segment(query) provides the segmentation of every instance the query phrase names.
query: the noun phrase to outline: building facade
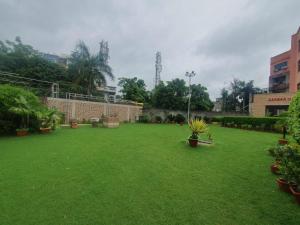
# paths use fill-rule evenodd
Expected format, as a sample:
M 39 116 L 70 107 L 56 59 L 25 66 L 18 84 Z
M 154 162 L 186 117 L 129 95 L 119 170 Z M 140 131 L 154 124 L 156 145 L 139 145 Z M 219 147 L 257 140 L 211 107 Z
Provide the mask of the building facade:
M 251 100 L 252 100 L 249 106 L 249 111 L 250 115 L 255 116 L 272 116 L 277 115 L 287 110 L 289 105 L 292 98 L 295 94 L 300 88 L 300 26 L 298 31 L 292 35 L 291 40 L 291 48 L 287 51 L 275 56 L 271 58 L 270 64 L 269 87 L 269 92 L 264 94 L 256 94 L 252 96 Z

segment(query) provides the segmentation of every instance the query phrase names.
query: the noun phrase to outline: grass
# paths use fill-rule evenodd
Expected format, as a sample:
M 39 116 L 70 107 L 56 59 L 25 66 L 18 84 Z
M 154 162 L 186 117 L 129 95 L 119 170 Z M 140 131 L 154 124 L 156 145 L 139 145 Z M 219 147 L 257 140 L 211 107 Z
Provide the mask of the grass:
M 17 224 L 25 225 L 30 224 L 131 224 L 223 224 L 286 224 L 300 224 L 300 209 L 295 203 L 293 197 L 278 190 L 275 183 L 276 176 L 270 173 L 269 168 L 272 161 L 264 149 L 276 142 L 279 136 L 275 134 L 218 127 L 214 126 L 210 129 L 216 144 L 212 147 L 200 147 L 194 150 L 183 142 L 189 134 L 188 128 L 175 125 L 161 125 L 125 124 L 116 129 L 92 128 L 87 126 L 76 129 L 60 129 L 49 135 L 33 135 L 22 138 L 12 137 L 0 138 L 0 224 L 6 225 Z

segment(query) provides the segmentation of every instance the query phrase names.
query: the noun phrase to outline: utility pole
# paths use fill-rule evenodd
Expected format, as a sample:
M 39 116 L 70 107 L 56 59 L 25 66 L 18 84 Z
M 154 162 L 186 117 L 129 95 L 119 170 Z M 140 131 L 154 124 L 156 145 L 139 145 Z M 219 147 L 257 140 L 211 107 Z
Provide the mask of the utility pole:
M 189 78 L 189 87 L 188 102 L 188 110 L 187 114 L 188 124 L 190 120 L 190 108 L 191 94 L 192 94 L 191 89 L 191 78 L 195 76 L 196 75 L 194 71 L 190 72 L 192 73 L 186 72 L 185 76 Z

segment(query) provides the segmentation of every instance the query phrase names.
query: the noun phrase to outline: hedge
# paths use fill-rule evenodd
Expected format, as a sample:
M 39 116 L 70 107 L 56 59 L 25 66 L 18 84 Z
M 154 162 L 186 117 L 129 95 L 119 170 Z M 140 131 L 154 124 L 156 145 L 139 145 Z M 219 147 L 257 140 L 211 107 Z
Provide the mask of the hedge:
M 280 123 L 286 118 L 280 117 L 224 117 L 219 119 L 221 122 L 222 126 L 229 127 L 233 127 L 251 129 L 259 130 L 272 131 L 281 132 L 281 128 Z

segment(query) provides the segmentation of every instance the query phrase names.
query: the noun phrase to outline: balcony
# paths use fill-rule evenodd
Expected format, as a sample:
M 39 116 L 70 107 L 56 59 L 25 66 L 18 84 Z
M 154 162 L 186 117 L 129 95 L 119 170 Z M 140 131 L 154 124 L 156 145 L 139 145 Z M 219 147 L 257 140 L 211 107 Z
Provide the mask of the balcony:
M 269 92 L 274 93 L 281 93 L 288 92 L 289 88 L 289 84 L 285 83 L 273 83 L 269 88 Z
M 100 86 L 102 87 L 98 87 L 97 90 L 103 92 L 114 94 L 116 93 L 116 87 L 108 86 Z

